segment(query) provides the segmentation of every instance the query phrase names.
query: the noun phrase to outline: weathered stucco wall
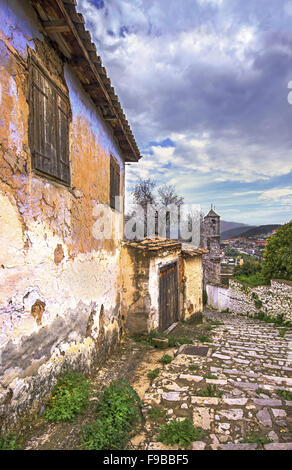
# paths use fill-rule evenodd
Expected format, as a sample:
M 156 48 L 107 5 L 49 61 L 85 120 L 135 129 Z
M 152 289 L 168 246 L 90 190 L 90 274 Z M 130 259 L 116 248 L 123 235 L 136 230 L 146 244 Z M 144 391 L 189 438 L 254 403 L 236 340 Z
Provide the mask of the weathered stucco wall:
M 184 306 L 184 315 L 185 319 L 190 318 L 194 313 L 202 312 L 203 308 L 202 291 L 203 276 L 202 269 L 202 258 L 198 256 L 199 257 L 189 257 L 184 259 L 184 271 L 185 283 Z
M 143 333 L 148 330 L 148 319 L 150 307 L 149 280 L 149 271 L 150 259 L 146 254 L 129 247 L 123 246 L 121 254 L 121 261 L 123 276 L 122 286 L 121 307 L 121 315 L 124 326 L 130 334 L 138 333 Z
M 222 310 L 228 308 L 231 312 L 246 315 L 253 315 L 257 313 L 262 312 L 267 315 L 274 318 L 282 316 L 284 321 L 292 321 L 292 283 L 288 281 L 278 280 L 272 280 L 270 286 L 260 286 L 251 288 L 234 280 L 230 280 L 228 289 L 210 285 L 207 286 L 208 304 L 214 308 Z
M 3 427 L 11 425 L 33 405 L 37 407 L 54 384 L 55 378 L 66 365 L 88 372 L 95 361 L 102 358 L 119 339 L 121 326 L 120 309 L 121 274 L 120 251 L 121 231 L 110 240 L 94 238 L 94 228 L 102 215 L 96 215 L 95 208 L 97 203 L 109 204 L 110 153 L 114 155 L 119 163 L 121 174 L 121 194 L 124 195 L 124 164 L 113 136 L 79 82 L 73 70 L 63 64 L 57 53 L 39 31 L 36 17 L 28 2 L 0 0 L 1 27 L 0 34 L 0 295 L 0 419 Z M 32 172 L 28 133 L 29 120 L 27 59 L 29 47 L 54 80 L 69 96 L 71 107 L 70 140 L 71 184 L 69 188 Z M 111 211 L 112 221 L 122 227 L 123 209 L 121 213 Z

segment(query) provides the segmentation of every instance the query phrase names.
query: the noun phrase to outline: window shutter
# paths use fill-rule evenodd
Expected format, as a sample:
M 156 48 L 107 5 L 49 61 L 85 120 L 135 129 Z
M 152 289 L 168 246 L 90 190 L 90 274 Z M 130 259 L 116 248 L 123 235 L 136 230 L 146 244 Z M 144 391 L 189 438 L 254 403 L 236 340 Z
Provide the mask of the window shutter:
M 115 207 L 115 197 L 120 195 L 120 169 L 118 164 L 114 158 L 115 157 L 111 156 L 110 167 L 110 207 L 114 209 L 120 210 L 120 207 Z
M 115 171 L 115 196 L 119 196 L 120 194 L 120 169 L 117 163 Z M 119 212 L 120 211 L 120 207 L 118 204 L 116 208 Z
M 32 71 L 32 128 L 32 148 L 33 168 L 50 175 L 57 176 L 57 165 L 56 142 L 55 132 L 54 111 L 54 92 L 48 81 L 36 66 L 32 66 Z
M 68 185 L 70 184 L 69 149 L 69 103 L 58 89 L 40 68 L 32 60 L 31 65 L 31 87 L 30 120 L 30 133 L 32 160 L 32 165 L 34 169 L 59 180 Z

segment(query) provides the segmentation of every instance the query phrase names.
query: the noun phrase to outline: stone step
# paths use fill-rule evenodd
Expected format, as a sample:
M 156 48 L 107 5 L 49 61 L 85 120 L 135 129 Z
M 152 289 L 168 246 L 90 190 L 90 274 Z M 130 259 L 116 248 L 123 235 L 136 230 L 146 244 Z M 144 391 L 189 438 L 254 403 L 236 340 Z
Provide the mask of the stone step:
M 258 444 L 241 444 L 230 443 L 223 445 L 219 446 L 219 449 L 224 450 L 242 450 L 244 451 L 257 450 L 258 446 Z
M 292 442 L 280 443 L 278 443 L 274 442 L 276 443 L 271 443 L 264 446 L 265 450 L 292 450 Z
M 221 445 L 220 444 L 219 449 L 224 450 L 245 450 L 247 451 L 252 450 L 256 450 L 261 448 L 262 447 L 257 444 L 249 444 L 231 443 L 227 443 L 229 444 Z M 275 443 L 277 442 L 273 443 L 272 443 L 264 445 L 264 449 L 267 450 L 292 450 L 292 442 L 280 443 Z

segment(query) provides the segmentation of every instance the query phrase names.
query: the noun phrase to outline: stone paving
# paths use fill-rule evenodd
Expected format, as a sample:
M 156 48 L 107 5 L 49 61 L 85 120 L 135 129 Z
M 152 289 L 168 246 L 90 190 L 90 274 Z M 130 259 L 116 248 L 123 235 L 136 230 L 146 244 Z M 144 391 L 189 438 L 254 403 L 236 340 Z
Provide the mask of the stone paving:
M 280 390 L 292 391 L 292 329 L 287 330 L 283 338 L 280 334 L 281 328 L 245 317 L 208 311 L 205 317 L 209 320 L 218 320 L 223 323 L 212 330 L 212 343 L 199 343 L 194 341 L 195 345 L 209 347 L 208 353 L 206 357 L 184 354 L 183 346 L 177 351 L 174 359 L 170 364 L 166 365 L 145 393 L 143 400 L 145 407 L 143 411 L 146 419 L 145 431 L 136 448 L 153 450 L 170 449 L 157 441 L 157 433 L 160 424 L 146 417 L 151 406 L 160 406 L 167 411 L 167 420 L 190 418 L 196 427 L 202 427 L 205 433 L 199 442 L 193 442 L 190 448 L 201 450 L 232 450 L 279 449 L 292 450 L 292 402 L 285 399 L 276 392 Z M 252 435 L 269 439 L 271 443 L 241 443 Z M 215 397 L 199 396 L 200 390 L 204 390 L 209 386 L 216 386 Z

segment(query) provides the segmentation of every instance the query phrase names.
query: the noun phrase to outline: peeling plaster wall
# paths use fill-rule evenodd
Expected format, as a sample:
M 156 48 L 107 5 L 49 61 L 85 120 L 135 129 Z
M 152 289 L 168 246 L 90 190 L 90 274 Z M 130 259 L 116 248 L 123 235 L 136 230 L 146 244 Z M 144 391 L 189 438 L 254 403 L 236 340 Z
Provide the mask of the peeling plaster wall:
M 184 258 L 184 269 L 185 283 L 184 306 L 184 315 L 185 319 L 190 317 L 196 313 L 202 312 L 203 308 L 202 291 L 203 276 L 202 267 L 202 257 L 196 257 Z
M 125 246 L 122 248 L 121 259 L 123 277 L 122 300 L 121 312 L 123 324 L 124 326 L 130 334 L 135 334 L 143 333 L 148 330 L 148 320 L 150 305 L 149 282 L 149 271 L 150 261 L 149 256 L 134 249 Z
M 119 161 L 121 176 L 121 194 L 124 195 L 124 164 L 111 132 L 82 88 L 73 70 L 64 65 L 56 52 L 39 31 L 36 17 L 28 2 L 0 0 L 0 249 L 0 423 L 4 428 L 11 426 L 30 409 L 37 408 L 55 383 L 56 376 L 67 366 L 88 372 L 95 362 L 102 359 L 119 340 L 121 327 L 120 310 L 121 273 L 120 252 L 121 229 L 123 225 L 123 212 L 110 211 L 113 227 L 116 223 L 120 231 L 111 239 L 95 239 L 92 230 L 102 222 L 95 209 L 97 203 L 109 204 L 110 153 Z M 28 93 L 27 46 L 34 51 L 39 62 L 45 66 L 58 84 L 69 96 L 72 115 L 70 135 L 71 188 L 66 187 L 37 175 L 32 171 L 28 136 L 29 108 L 27 100 Z

